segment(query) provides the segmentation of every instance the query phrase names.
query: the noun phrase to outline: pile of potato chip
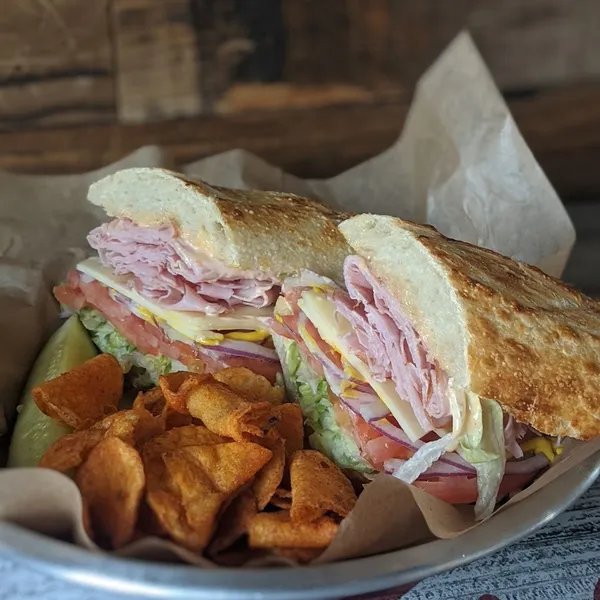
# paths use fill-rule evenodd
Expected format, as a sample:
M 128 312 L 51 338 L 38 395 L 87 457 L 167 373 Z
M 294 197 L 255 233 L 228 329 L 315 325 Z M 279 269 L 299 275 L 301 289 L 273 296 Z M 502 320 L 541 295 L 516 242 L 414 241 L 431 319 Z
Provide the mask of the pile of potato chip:
M 332 542 L 341 520 L 350 513 L 357 499 L 351 482 L 328 458 L 314 450 L 305 450 L 303 420 L 299 405 L 284 402 L 284 390 L 244 367 L 227 368 L 211 376 L 180 372 L 161 377 L 159 387 L 138 395 L 130 409 L 117 410 L 123 394 L 123 373 L 115 358 L 104 353 L 33 390 L 34 398 L 41 411 L 75 430 L 50 446 L 38 465 L 73 475 L 83 497 L 85 525 L 91 537 L 102 547 L 114 550 L 142 537 L 151 535 L 168 538 L 188 549 L 227 563 L 230 557 L 272 553 L 305 563 L 319 555 Z

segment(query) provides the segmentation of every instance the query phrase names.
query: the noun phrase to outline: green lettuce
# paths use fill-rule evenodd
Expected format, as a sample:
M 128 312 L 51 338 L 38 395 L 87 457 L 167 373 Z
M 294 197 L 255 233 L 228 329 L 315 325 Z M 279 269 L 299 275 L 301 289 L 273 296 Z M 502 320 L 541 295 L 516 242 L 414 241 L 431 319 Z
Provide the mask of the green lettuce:
M 473 465 L 477 473 L 478 498 L 475 507 L 475 515 L 477 519 L 482 519 L 490 515 L 494 510 L 501 482 L 504 475 L 506 458 L 503 422 L 503 411 L 498 403 L 490 399 L 480 398 L 480 411 L 476 420 L 478 425 L 461 438 L 458 451 L 461 456 Z M 471 411 L 475 407 L 471 406 Z
M 79 317 L 84 326 L 89 332 L 94 343 L 102 352 L 112 354 L 119 362 L 124 372 L 131 374 L 132 384 L 139 389 L 144 389 L 157 385 L 160 376 L 175 371 L 188 370 L 183 364 L 161 354 L 155 356 L 141 353 L 97 311 L 91 308 L 84 308 L 77 312 Z
M 361 456 L 359 448 L 352 436 L 348 434 L 338 425 L 334 407 L 329 398 L 329 389 L 326 380 L 318 376 L 307 364 L 303 359 L 295 342 L 291 342 L 287 345 L 285 358 L 288 375 L 297 392 L 298 400 L 307 424 L 313 431 L 309 438 L 310 445 L 327 456 L 342 468 L 346 468 L 361 472 L 373 472 L 372 468 Z

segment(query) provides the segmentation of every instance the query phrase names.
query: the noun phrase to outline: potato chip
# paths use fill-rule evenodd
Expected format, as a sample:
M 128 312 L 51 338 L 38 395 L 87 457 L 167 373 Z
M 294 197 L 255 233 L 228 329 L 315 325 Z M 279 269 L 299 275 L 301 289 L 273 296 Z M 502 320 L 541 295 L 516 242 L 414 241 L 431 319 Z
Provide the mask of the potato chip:
M 278 488 L 273 495 L 270 500 L 270 504 L 274 506 L 288 511 L 291 507 L 292 501 L 292 495 L 290 491 L 282 488 Z
M 97 541 L 106 543 L 113 548 L 120 548 L 132 539 L 138 514 L 138 510 L 145 486 L 144 468 L 138 452 L 130 445 L 115 437 L 109 437 L 100 442 L 92 451 L 76 473 L 75 480 L 88 507 L 91 525 Z
M 257 473 L 253 486 L 253 488 L 256 499 L 258 510 L 263 510 L 267 505 L 281 483 L 284 474 L 285 460 L 285 442 L 277 432 L 272 430 L 267 437 L 262 439 L 264 445 L 270 449 L 273 454 L 269 462 Z
M 304 430 L 302 413 L 299 405 L 294 403 L 285 403 L 275 408 L 275 413 L 279 419 L 276 428 L 280 435 L 285 441 L 285 452 L 288 459 L 296 452 L 303 449 L 304 445 Z
M 104 432 L 97 430 L 85 430 L 63 436 L 50 445 L 38 463 L 39 467 L 56 470 L 64 473 L 79 466 L 87 457 L 90 452 L 104 437 Z
M 211 432 L 203 426 L 187 425 L 167 431 L 161 435 L 146 442 L 142 448 L 142 455 L 147 482 L 147 501 L 153 512 L 162 530 L 169 533 L 175 540 L 190 549 L 199 550 L 203 548 L 207 542 L 206 536 L 212 532 L 212 525 L 197 532 L 188 521 L 181 497 L 180 489 L 171 481 L 163 456 L 166 453 L 173 452 L 179 448 L 197 445 L 219 444 L 230 441 Z
M 206 532 L 197 533 L 188 522 L 185 512 L 180 499 L 176 493 L 161 489 L 156 489 L 147 492 L 147 501 L 155 516 L 159 524 L 159 529 L 164 531 L 177 542 L 188 549 L 195 550 L 202 550 L 206 544 Z
M 140 504 L 138 514 L 138 520 L 136 526 L 136 532 L 139 537 L 153 536 L 160 537 L 165 537 L 167 533 L 163 526 L 162 526 L 155 513 L 150 506 L 146 497 L 144 497 Z
M 110 412 L 115 411 L 123 392 L 123 373 L 117 360 L 110 354 L 101 354 L 63 374 L 34 388 L 32 392 L 36 404 L 43 413 L 56 420 L 75 429 L 87 428 Z
M 214 381 L 206 381 L 191 390 L 186 398 L 187 408 L 192 416 L 199 419 L 212 431 L 218 434 L 232 438 L 237 441 L 243 441 L 249 436 L 261 437 L 279 420 L 273 411 L 273 406 L 268 402 L 259 402 L 253 403 L 245 400 L 224 384 Z
M 180 516 L 176 520 L 173 507 L 170 512 L 163 507 L 161 523 L 175 539 L 187 547 L 196 550 L 201 550 L 206 546 L 216 527 L 218 515 L 223 505 L 232 494 L 248 482 L 255 474 L 271 457 L 270 451 L 255 444 L 247 442 L 233 442 L 204 446 L 189 446 L 163 455 L 171 492 L 175 490 L 185 515 L 185 523 Z M 153 500 L 149 494 L 149 502 L 153 507 Z M 185 526 L 190 526 L 186 532 Z
M 133 409 L 146 409 L 154 416 L 161 416 L 166 406 L 166 401 L 160 388 L 156 387 L 144 392 L 139 392 L 133 403 Z
M 322 548 L 275 548 L 273 551 L 274 555 L 287 559 L 300 564 L 306 564 L 313 561 L 323 553 L 324 549 Z
M 159 381 L 160 388 L 168 406 L 171 410 L 185 414 L 188 412 L 186 407 L 185 398 L 188 391 L 202 382 L 210 378 L 212 376 L 183 371 L 160 376 Z
M 168 430 L 193 424 L 193 419 L 191 415 L 171 410 L 168 410 L 165 415 L 166 421 L 166 430 Z
M 213 375 L 214 379 L 226 385 L 237 394 L 248 401 L 255 402 L 267 401 L 274 405 L 279 405 L 283 402 L 284 394 L 284 388 L 272 386 L 268 379 L 261 375 L 257 374 L 245 367 L 229 367 L 218 372 Z
M 189 446 L 171 454 L 177 454 L 194 463 L 200 467 L 218 492 L 229 495 L 236 491 L 251 480 L 262 467 L 270 460 L 273 455 L 271 451 L 257 444 L 250 442 L 232 442 L 202 446 Z M 164 459 L 166 464 L 169 455 L 165 454 Z
M 248 530 L 249 538 L 249 545 L 254 548 L 324 548 L 328 546 L 336 535 L 339 525 L 327 516 L 312 522 L 302 522 L 292 521 L 288 510 L 270 513 L 259 513 L 251 519 Z
M 135 442 L 135 432 L 136 426 L 140 418 L 140 413 L 132 409 L 116 412 L 106 417 L 92 425 L 91 430 L 99 430 L 103 432 L 104 437 L 117 437 L 133 446 Z
M 158 495 L 159 507 L 157 515 L 162 525 L 174 539 L 189 549 L 200 551 L 206 546 L 216 526 L 217 517 L 225 498 L 224 494 L 215 489 L 210 478 L 206 476 L 204 469 L 183 452 L 188 449 L 183 449 L 178 451 L 166 453 L 163 457 L 166 477 L 160 484 L 163 488 L 159 493 L 153 492 L 148 495 L 148 502 L 156 512 Z
M 142 457 L 161 457 L 166 452 L 171 452 L 189 446 L 201 446 L 206 445 L 219 444 L 232 441 L 209 431 L 206 427 L 195 425 L 187 425 L 169 430 L 145 443 L 142 449 Z
M 236 497 L 227 508 L 221 518 L 216 532 L 210 544 L 209 549 L 209 554 L 218 554 L 228 549 L 240 539 L 247 532 L 250 519 L 257 514 L 257 510 L 256 499 L 252 490 L 245 490 Z
M 294 454 L 290 463 L 290 474 L 292 497 L 292 506 L 290 512 L 292 520 L 296 522 L 309 522 L 316 521 L 324 516 L 327 512 L 332 512 L 341 517 L 347 516 L 356 503 L 356 495 L 351 483 L 348 479 L 332 461 L 316 450 L 302 450 Z

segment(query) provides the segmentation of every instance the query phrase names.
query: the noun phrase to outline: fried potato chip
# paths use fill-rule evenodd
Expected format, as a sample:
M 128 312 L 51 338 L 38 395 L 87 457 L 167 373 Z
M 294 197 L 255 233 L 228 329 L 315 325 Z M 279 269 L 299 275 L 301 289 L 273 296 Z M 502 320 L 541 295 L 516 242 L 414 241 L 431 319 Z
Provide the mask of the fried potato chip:
M 136 446 L 140 446 L 147 440 L 159 435 L 165 431 L 165 420 L 162 415 L 154 416 L 146 408 L 138 407 L 131 409 L 119 411 L 108 416 L 92 425 L 91 430 L 100 430 L 104 432 L 104 437 L 117 437 L 130 444 Z
M 203 548 L 206 544 L 206 531 L 196 532 L 188 522 L 179 491 L 171 481 L 163 457 L 164 453 L 173 452 L 179 448 L 197 445 L 219 444 L 230 441 L 211 432 L 203 426 L 187 425 L 166 431 L 161 435 L 146 442 L 142 448 L 142 455 L 148 488 L 147 501 L 162 529 L 183 545 L 194 550 Z
M 75 429 L 86 428 L 109 413 L 115 411 L 123 392 L 123 374 L 117 359 L 108 354 L 101 354 L 63 374 L 34 388 L 32 392 L 34 400 L 41 411 L 48 416 Z
M 275 408 L 275 413 L 279 419 L 276 428 L 280 435 L 285 441 L 285 451 L 288 461 L 294 453 L 304 448 L 304 433 L 303 418 L 300 406 L 294 403 L 285 403 Z
M 211 542 L 208 550 L 210 554 L 218 554 L 228 549 L 236 543 L 241 537 L 247 533 L 250 520 L 257 512 L 256 499 L 252 490 L 245 490 L 236 497 L 227 508 L 221 518 L 216 532 Z
M 103 439 L 110 437 L 116 437 L 132 445 L 138 444 L 149 438 L 161 433 L 164 429 L 156 419 L 144 409 L 140 410 L 135 409 L 116 412 L 95 423 L 89 428 L 66 435 L 54 442 L 46 451 L 40 460 L 38 466 L 64 472 L 77 467 L 86 459 L 90 451 Z
M 263 466 L 270 460 L 273 455 L 271 451 L 257 444 L 250 442 L 231 442 L 202 446 L 190 446 L 180 449 L 172 454 L 178 454 L 199 466 L 213 485 L 214 489 L 223 494 L 231 494 L 250 481 Z M 169 455 L 165 454 L 164 459 L 166 464 Z
M 172 494 L 171 505 L 163 507 L 163 513 L 157 515 L 163 525 L 172 536 L 183 545 L 194 550 L 202 550 L 207 544 L 215 529 L 218 514 L 225 499 L 225 495 L 215 489 L 211 480 L 200 465 L 185 453 L 191 448 L 185 448 L 174 452 L 170 452 L 163 455 L 167 477 L 167 485 Z M 154 507 L 151 500 L 149 495 L 150 504 Z M 190 447 L 194 449 L 199 447 Z
M 168 407 L 172 410 L 180 413 L 187 414 L 188 412 L 185 401 L 185 398 L 189 390 L 206 380 L 211 378 L 211 376 L 191 372 L 182 371 L 160 376 L 159 381 L 160 388 L 165 399 Z
M 312 522 L 302 522 L 292 521 L 288 510 L 270 513 L 259 513 L 251 519 L 248 530 L 250 547 L 257 548 L 324 548 L 328 546 L 336 535 L 339 525 L 327 516 Z
M 139 392 L 133 403 L 133 410 L 146 409 L 154 416 L 161 416 L 166 406 L 166 401 L 160 388 L 156 387 L 144 392 Z
M 156 537 L 165 537 L 167 533 L 163 526 L 162 526 L 155 513 L 149 505 L 147 497 L 143 497 L 140 504 L 138 514 L 138 520 L 136 526 L 136 531 L 137 537 L 155 536 Z
M 327 512 L 332 512 L 341 517 L 347 516 L 356 503 L 356 496 L 352 484 L 332 461 L 316 450 L 304 450 L 294 453 L 290 463 L 290 474 L 292 497 L 292 506 L 290 512 L 292 520 L 299 523 L 310 522 L 315 522 L 325 516 Z
M 186 399 L 187 408 L 192 416 L 201 420 L 207 428 L 216 433 L 242 442 L 249 436 L 261 437 L 278 421 L 278 417 L 274 414 L 272 405 L 268 402 L 259 402 L 253 403 L 245 400 L 224 384 L 214 381 L 206 381 L 191 390 Z
M 206 546 L 216 528 L 218 513 L 231 494 L 246 484 L 271 457 L 271 451 L 249 442 L 233 442 L 204 446 L 190 446 L 163 454 L 163 460 L 166 468 L 171 494 L 175 491 L 179 501 L 174 503 L 171 495 L 171 506 L 165 506 L 165 497 L 161 498 L 162 505 L 158 508 L 163 512 L 157 514 L 161 523 L 177 541 L 191 549 L 200 550 Z M 156 510 L 156 499 L 149 493 L 149 503 Z M 178 503 L 183 509 L 185 520 L 177 509 Z
M 153 458 L 157 457 L 161 458 L 164 453 L 174 451 L 189 446 L 200 446 L 225 443 L 232 441 L 227 438 L 218 435 L 210 431 L 205 426 L 191 425 L 184 426 L 171 429 L 145 443 L 142 449 L 142 454 L 143 458 Z
M 177 542 L 183 546 L 191 550 L 201 550 L 205 547 L 207 534 L 203 530 L 198 534 L 188 522 L 185 511 L 177 493 L 171 492 L 161 489 L 155 489 L 147 493 L 147 501 L 159 524 L 159 529 L 164 531 Z
M 138 514 L 138 510 L 145 486 L 145 481 L 143 465 L 138 452 L 130 445 L 115 437 L 110 437 L 101 441 L 92 451 L 76 473 L 75 480 L 88 507 L 92 530 L 97 541 L 106 543 L 113 548 L 120 548 L 132 539 Z
M 281 436 L 273 429 L 270 434 L 261 440 L 272 452 L 272 456 L 268 463 L 258 472 L 254 481 L 253 488 L 257 504 L 259 510 L 263 510 L 267 505 L 275 493 L 283 478 L 286 458 L 285 455 L 285 442 Z
M 165 415 L 166 421 L 166 430 L 168 430 L 193 424 L 193 419 L 191 415 L 171 410 L 168 410 Z
M 284 394 L 284 388 L 272 386 L 268 379 L 261 375 L 257 374 L 245 367 L 229 367 L 218 372 L 213 375 L 214 379 L 226 385 L 232 390 L 246 400 L 253 402 L 267 401 L 274 405 L 279 405 L 283 402 Z
M 117 437 L 133 446 L 135 442 L 135 431 L 140 417 L 139 413 L 132 409 L 116 412 L 106 417 L 92 425 L 90 429 L 102 431 L 104 437 Z
M 286 510 L 290 510 L 292 503 L 292 495 L 290 491 L 282 488 L 278 488 L 271 498 L 269 503 L 274 506 Z
M 273 551 L 274 555 L 279 556 L 300 564 L 306 564 L 318 558 L 323 552 L 323 548 L 274 548 Z
M 68 434 L 57 440 L 48 447 L 38 464 L 39 467 L 56 470 L 64 473 L 79 466 L 87 457 L 92 449 L 104 438 L 104 432 L 97 430 L 84 430 L 82 431 Z

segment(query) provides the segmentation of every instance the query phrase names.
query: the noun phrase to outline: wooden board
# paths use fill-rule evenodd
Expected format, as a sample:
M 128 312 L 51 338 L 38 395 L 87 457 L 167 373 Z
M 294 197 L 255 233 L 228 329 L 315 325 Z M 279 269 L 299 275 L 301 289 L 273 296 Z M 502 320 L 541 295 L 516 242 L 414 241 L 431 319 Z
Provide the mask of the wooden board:
M 107 19 L 108 0 L 93 0 L 82 10 L 81 0 L 2 0 L 0 12 L 0 131 L 29 127 L 115 120 L 114 82 L 112 64 L 112 48 Z
M 0 168 L 13 171 L 59 173 L 90 170 L 114 161 L 144 145 L 161 144 L 175 166 L 236 147 L 249 150 L 292 173 L 304 177 L 327 177 L 338 173 L 380 152 L 393 142 L 401 128 L 408 104 L 381 103 L 354 106 L 327 107 L 304 111 L 274 111 L 218 117 L 202 117 L 141 125 L 104 124 L 85 127 L 14 132 L 0 136 Z M 564 199 L 600 196 L 600 85 L 551 90 L 509 99 L 509 105 L 526 139 L 543 168 Z
M 3 0 L 0 15 L 0 130 L 104 122 L 139 123 L 210 114 L 231 114 L 306 109 L 344 105 L 377 105 L 383 102 L 407 102 L 417 78 L 461 29 L 468 26 L 502 89 L 510 91 L 600 80 L 600 2 L 593 0 L 409 0 L 168 0 Z

